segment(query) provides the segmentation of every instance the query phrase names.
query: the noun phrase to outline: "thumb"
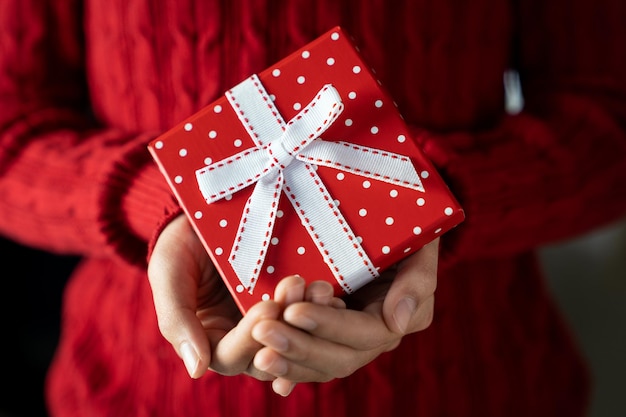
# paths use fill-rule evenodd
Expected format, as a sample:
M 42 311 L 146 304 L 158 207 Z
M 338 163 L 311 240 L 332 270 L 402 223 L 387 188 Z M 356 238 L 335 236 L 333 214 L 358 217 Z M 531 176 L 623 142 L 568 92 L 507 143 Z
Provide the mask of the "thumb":
M 404 335 L 425 329 L 431 324 L 434 308 L 434 295 L 437 284 L 437 273 L 439 246 L 439 237 L 405 259 L 398 264 L 397 273 L 391 284 L 383 305 L 383 315 L 388 328 L 394 332 Z
M 184 363 L 190 376 L 194 378 L 200 377 L 208 368 L 211 358 L 211 349 L 204 329 L 196 314 L 197 304 L 197 282 L 207 266 L 198 261 L 201 247 L 183 215 L 175 219 L 163 230 L 154 247 L 148 266 L 148 277 L 151 289 L 160 332 L 172 346 Z

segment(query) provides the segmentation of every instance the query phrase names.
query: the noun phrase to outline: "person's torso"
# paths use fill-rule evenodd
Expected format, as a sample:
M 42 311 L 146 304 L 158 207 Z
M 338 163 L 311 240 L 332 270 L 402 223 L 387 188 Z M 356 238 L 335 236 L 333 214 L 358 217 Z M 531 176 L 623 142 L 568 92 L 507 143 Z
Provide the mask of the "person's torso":
M 340 25 L 354 38 L 365 59 L 391 94 L 409 123 L 427 128 L 451 130 L 484 125 L 500 117 L 503 111 L 502 75 L 508 64 L 512 32 L 509 6 L 506 2 L 457 0 L 342 1 L 322 0 L 311 2 L 279 0 L 115 0 L 107 1 L 87 0 L 85 7 L 86 43 L 88 74 L 94 111 L 103 124 L 131 131 L 145 130 L 164 131 L 209 103 L 248 76 L 261 71 L 336 25 Z

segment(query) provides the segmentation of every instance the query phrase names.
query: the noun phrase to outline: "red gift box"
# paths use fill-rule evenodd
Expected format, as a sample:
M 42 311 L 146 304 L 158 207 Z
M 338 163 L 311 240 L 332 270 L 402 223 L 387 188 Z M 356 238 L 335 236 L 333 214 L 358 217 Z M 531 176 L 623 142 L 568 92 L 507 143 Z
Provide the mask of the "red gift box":
M 326 280 L 334 285 L 338 297 L 352 292 L 378 277 L 379 273 L 463 221 L 464 212 L 432 165 L 411 138 L 409 130 L 392 100 L 360 56 L 348 35 L 336 27 L 266 70 L 243 81 L 220 98 L 151 142 L 149 149 L 242 312 L 246 312 L 254 303 L 271 297 L 276 283 L 287 275 L 298 274 L 310 280 Z

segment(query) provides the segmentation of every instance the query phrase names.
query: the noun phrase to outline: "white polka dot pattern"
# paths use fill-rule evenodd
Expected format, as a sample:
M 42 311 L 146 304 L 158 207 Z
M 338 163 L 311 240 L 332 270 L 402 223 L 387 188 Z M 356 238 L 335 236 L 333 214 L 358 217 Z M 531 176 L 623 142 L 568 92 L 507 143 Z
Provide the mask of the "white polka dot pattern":
M 272 100 L 286 120 L 291 119 L 323 84 L 332 83 L 342 97 L 345 108 L 339 119 L 323 135 L 322 140 L 355 142 L 361 145 L 410 156 L 424 185 L 424 192 L 400 188 L 382 181 L 366 180 L 352 173 L 322 166 L 316 171 L 327 187 L 334 201 L 340 202 L 341 211 L 361 244 L 378 269 L 383 270 L 416 250 L 462 221 L 463 212 L 435 170 L 412 139 L 411 133 L 398 113 L 395 105 L 357 53 L 344 33 L 337 29 L 324 35 L 319 42 L 307 45 L 277 66 L 270 67 L 259 75 Z M 251 148 L 252 142 L 228 102 L 222 97 L 151 143 L 149 149 L 181 201 L 208 250 L 212 254 L 243 312 L 263 297 L 269 298 L 277 279 L 285 275 L 296 274 L 329 280 L 341 295 L 341 288 L 332 277 L 285 195 L 281 196 L 276 214 L 274 234 L 271 238 L 264 266 L 253 295 L 237 280 L 227 260 L 241 215 L 250 192 L 247 187 L 229 197 L 208 205 L 199 193 L 195 176 L 196 170 Z

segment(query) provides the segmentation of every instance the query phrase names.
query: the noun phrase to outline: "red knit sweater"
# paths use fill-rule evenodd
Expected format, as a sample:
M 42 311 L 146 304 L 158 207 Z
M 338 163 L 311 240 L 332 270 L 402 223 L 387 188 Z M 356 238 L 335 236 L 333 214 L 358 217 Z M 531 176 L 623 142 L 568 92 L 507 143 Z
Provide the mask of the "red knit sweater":
M 626 214 L 626 3 L 620 0 L 437 0 L 318 0 L 314 2 L 258 0 L 2 0 L 0 10 L 0 233 L 20 242 L 54 252 L 84 255 L 84 260 L 67 286 L 61 339 L 46 388 L 53 416 L 388 416 L 583 416 L 589 395 L 587 375 L 574 343 L 544 285 L 532 250 L 538 245 L 584 232 Z M 145 269 L 146 248 L 175 206 L 165 182 L 146 150 L 147 141 L 199 109 L 250 74 L 258 72 L 338 23 L 347 29 L 394 98 L 418 139 L 465 208 L 467 220 L 444 238 L 434 323 L 428 330 L 405 338 L 400 347 L 347 378 L 324 384 L 300 384 L 288 399 L 273 394 L 268 384 L 245 377 L 223 377 L 210 373 L 198 380 L 189 379 L 180 360 L 158 331 Z M 504 111 L 503 72 L 512 67 L 521 73 L 526 105 L 523 112 L 511 116 Z

